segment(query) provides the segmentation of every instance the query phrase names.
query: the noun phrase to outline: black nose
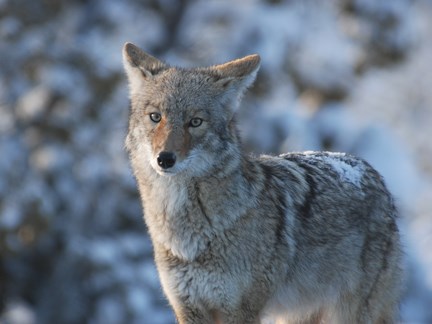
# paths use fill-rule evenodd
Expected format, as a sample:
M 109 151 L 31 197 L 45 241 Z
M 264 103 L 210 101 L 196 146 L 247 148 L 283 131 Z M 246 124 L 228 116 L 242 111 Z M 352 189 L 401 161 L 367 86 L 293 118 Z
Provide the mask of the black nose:
M 164 151 L 160 153 L 159 154 L 157 158 L 157 162 L 160 167 L 164 169 L 167 169 L 173 167 L 176 161 L 176 157 L 174 153 L 172 152 L 166 152 Z

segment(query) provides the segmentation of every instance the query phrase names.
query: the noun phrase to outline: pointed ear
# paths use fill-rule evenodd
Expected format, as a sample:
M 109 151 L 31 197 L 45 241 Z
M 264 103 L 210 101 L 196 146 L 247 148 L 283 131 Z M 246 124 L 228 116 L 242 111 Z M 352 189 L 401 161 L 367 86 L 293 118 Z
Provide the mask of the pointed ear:
M 216 78 L 215 84 L 220 90 L 222 95 L 220 98 L 233 113 L 236 110 L 241 99 L 246 90 L 255 80 L 260 64 L 260 55 L 254 54 L 219 65 L 210 67 L 210 71 Z
M 130 83 L 132 85 L 142 81 L 144 79 L 149 79 L 163 70 L 167 69 L 169 66 L 161 61 L 150 55 L 146 53 L 132 43 L 126 43 L 123 48 L 123 61 L 124 67 Z
M 230 85 L 234 85 L 238 91 L 243 92 L 253 83 L 256 77 L 257 72 L 260 66 L 260 55 L 254 54 L 219 65 L 211 67 L 212 70 L 216 72 L 219 78 L 218 82 L 221 86 L 228 89 Z

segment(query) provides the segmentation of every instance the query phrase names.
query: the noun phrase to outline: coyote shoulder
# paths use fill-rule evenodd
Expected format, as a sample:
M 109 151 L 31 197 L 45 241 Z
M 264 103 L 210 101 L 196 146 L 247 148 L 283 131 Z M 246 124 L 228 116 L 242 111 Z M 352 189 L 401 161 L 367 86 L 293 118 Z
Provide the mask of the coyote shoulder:
M 251 157 L 243 153 L 234 117 L 237 106 L 244 92 L 254 81 L 260 62 L 259 55 L 252 55 L 219 65 L 189 69 L 173 67 L 144 52 L 128 42 L 123 49 L 124 64 L 129 82 L 131 108 L 126 145 L 142 199 L 145 220 L 153 243 L 156 263 L 163 288 L 179 323 L 392 323 L 396 321 L 402 281 L 400 240 L 396 222 L 397 215 L 392 198 L 380 175 L 365 161 L 344 153 L 315 152 L 291 153 L 278 156 Z

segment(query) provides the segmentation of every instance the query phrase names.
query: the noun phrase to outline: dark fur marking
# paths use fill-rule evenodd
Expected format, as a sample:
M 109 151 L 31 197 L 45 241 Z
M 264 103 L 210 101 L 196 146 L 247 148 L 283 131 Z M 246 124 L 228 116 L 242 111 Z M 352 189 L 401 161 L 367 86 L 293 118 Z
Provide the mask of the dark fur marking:
M 367 297 L 366 296 L 365 300 L 369 309 L 371 307 L 370 303 L 371 297 L 374 292 L 376 292 L 377 287 L 381 281 L 380 280 L 380 279 L 382 275 L 388 268 L 388 259 L 387 257 L 390 250 L 393 245 L 391 241 L 392 239 L 390 236 L 384 243 L 385 245 L 383 249 L 384 250 L 382 254 L 381 253 L 382 259 L 381 267 L 378 270 L 378 272 L 373 283 L 370 287 Z M 363 271 L 368 271 L 368 269 L 366 269 L 364 264 L 362 265 Z M 364 257 L 362 252 L 362 262 L 364 262 Z M 365 238 L 368 239 L 369 235 Z
M 302 205 L 298 206 L 298 210 L 299 214 L 302 218 L 311 218 L 312 216 L 311 210 L 311 206 L 314 200 L 316 195 L 315 188 L 315 183 L 312 176 L 308 173 L 306 176 L 306 181 L 308 184 L 308 189 L 309 189 L 306 195 Z
M 275 215 L 276 227 L 276 244 L 285 244 L 284 234 L 286 223 L 286 216 L 287 204 L 285 195 L 286 195 L 284 188 L 279 188 L 275 178 L 278 178 L 279 180 L 283 180 L 282 176 L 286 173 L 285 169 L 273 167 L 263 164 L 261 166 L 264 174 L 265 180 L 265 190 L 269 193 L 273 193 L 271 196 L 273 202 L 277 209 L 277 215 Z M 274 190 L 276 188 L 279 190 Z
M 212 226 L 212 222 L 210 218 L 207 214 L 205 210 L 205 209 L 204 205 L 199 196 L 199 188 L 197 183 L 195 183 L 195 191 L 198 204 L 199 207 L 202 213 L 206 219 L 210 226 L 211 224 Z
M 276 242 L 279 244 L 283 242 L 285 242 L 284 237 L 284 233 L 286 221 L 286 211 L 287 207 L 286 203 L 286 199 L 283 194 L 284 193 L 278 193 L 277 196 L 277 205 L 278 215 L 276 229 Z
M 312 174 L 315 173 L 315 170 L 307 164 L 299 161 L 296 161 L 299 166 L 305 170 L 305 179 L 308 185 L 308 191 L 306 195 L 302 205 L 296 205 L 297 211 L 301 219 L 309 219 L 313 217 L 313 213 L 311 211 L 312 205 L 315 199 L 317 194 L 316 187 L 317 186 L 313 177 Z

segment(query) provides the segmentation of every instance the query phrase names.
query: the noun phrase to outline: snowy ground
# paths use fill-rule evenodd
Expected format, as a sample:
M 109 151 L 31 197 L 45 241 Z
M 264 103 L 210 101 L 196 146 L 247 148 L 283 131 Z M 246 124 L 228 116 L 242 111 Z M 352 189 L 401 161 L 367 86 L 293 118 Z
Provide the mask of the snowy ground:
M 151 246 L 142 219 L 138 197 L 123 147 L 128 112 L 127 89 L 121 63 L 121 47 L 127 40 L 172 63 L 188 66 L 212 64 L 257 52 L 262 56 L 262 66 L 255 85 L 245 99 L 239 114 L 240 125 L 248 148 L 257 152 L 279 152 L 299 150 L 347 151 L 364 157 L 382 173 L 396 197 L 402 215 L 400 225 L 405 239 L 408 275 L 407 290 L 401 310 L 401 323 L 432 323 L 432 126 L 432 1 L 399 0 L 385 1 L 361 0 L 297 1 L 169 0 L 127 1 L 102 0 L 80 1 L 50 1 L 0 0 L 0 323 L 20 324 L 47 323 L 173 323 L 173 317 L 161 292 L 153 263 Z

